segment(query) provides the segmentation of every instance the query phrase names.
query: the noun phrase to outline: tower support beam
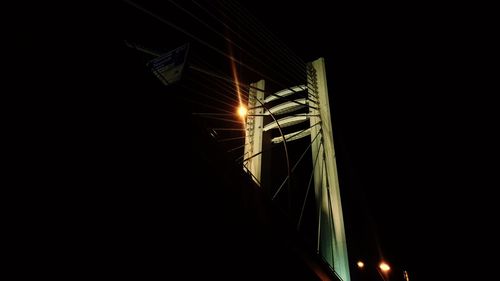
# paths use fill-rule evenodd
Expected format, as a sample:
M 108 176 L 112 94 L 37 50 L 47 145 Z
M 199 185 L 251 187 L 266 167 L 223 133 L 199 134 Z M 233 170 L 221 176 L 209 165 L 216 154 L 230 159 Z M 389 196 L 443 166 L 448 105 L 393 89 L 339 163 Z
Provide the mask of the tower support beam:
M 258 155 L 249 159 L 243 163 L 244 170 L 251 173 L 253 175 L 253 179 L 259 186 L 261 181 L 262 151 L 263 123 L 264 108 L 260 105 L 264 102 L 264 98 L 265 80 L 258 80 L 260 81 L 250 84 L 248 103 L 249 110 L 246 118 L 245 127 L 245 136 L 244 159 L 245 159 L 253 155 Z

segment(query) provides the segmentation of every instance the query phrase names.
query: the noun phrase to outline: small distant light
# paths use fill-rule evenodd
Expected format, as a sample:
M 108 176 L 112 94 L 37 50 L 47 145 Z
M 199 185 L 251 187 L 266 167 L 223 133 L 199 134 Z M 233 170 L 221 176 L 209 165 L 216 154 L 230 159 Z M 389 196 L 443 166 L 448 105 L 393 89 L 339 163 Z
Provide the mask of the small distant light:
M 241 105 L 238 109 L 238 114 L 241 115 L 239 116 L 243 118 L 245 117 L 247 113 L 247 109 L 243 106 Z
M 381 264 L 380 262 L 379 268 L 384 272 L 386 272 L 390 270 L 391 269 L 390 267 L 387 263 L 383 262 Z
M 364 268 L 364 263 L 362 261 L 358 261 L 357 264 L 358 268 Z
M 405 269 L 404 273 L 404 277 L 405 281 L 409 281 L 409 278 L 408 273 Z

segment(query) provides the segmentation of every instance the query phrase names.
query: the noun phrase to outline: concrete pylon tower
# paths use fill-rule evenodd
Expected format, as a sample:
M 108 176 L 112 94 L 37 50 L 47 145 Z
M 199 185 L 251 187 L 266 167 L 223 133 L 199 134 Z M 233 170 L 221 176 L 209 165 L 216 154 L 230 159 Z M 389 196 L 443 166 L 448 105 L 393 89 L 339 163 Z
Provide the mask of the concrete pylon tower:
M 262 105 L 264 101 L 264 95 L 265 81 L 261 80 L 250 85 L 248 100 L 248 110 L 245 125 L 245 139 L 243 169 L 252 175 L 252 179 L 260 186 L 261 179 L 262 159 L 262 146 L 264 111 Z
M 320 58 L 307 64 L 307 85 L 300 85 L 284 89 L 266 96 L 264 92 L 264 80 L 252 84 L 249 91 L 248 106 L 249 110 L 245 125 L 244 169 L 251 174 L 253 178 L 260 186 L 262 161 L 262 149 L 263 133 L 271 130 L 295 125 L 309 120 L 309 128 L 270 139 L 272 143 L 282 143 L 284 138 L 287 143 L 296 140 L 309 136 L 311 140 L 310 150 L 312 155 L 313 165 L 314 190 L 318 219 L 317 252 L 331 267 L 343 281 L 350 281 L 350 276 L 348 258 L 336 161 L 330 108 L 324 58 Z M 263 116 L 272 114 L 275 121 L 265 124 Z M 288 114 L 308 106 L 308 113 Z M 306 98 L 302 97 L 297 98 L 293 95 L 299 92 L 307 92 Z M 265 106 L 271 102 L 276 103 L 276 99 L 284 101 L 272 107 Z M 280 192 L 283 182 L 273 198 Z M 290 114 L 284 118 L 280 116 Z
M 317 250 L 343 280 L 350 280 L 349 266 L 340 193 L 334 144 L 326 74 L 324 58 L 319 58 L 308 65 L 308 90 L 312 96 L 317 98 L 318 105 L 317 109 L 310 107 L 311 138 L 319 133 L 320 138 L 316 138 L 313 142 L 311 151 L 314 155 L 318 155 L 319 159 L 314 167 L 314 187 L 320 220 L 318 246 Z M 320 121 L 322 126 L 312 126 Z

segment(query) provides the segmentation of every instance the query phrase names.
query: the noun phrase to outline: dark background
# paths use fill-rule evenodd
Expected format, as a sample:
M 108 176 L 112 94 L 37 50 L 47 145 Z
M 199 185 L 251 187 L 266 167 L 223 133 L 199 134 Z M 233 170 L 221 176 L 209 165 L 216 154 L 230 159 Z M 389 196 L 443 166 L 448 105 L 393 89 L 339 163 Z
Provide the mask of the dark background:
M 448 280 L 455 276 L 468 276 L 469 271 L 479 275 L 487 272 L 485 262 L 479 253 L 493 244 L 488 241 L 491 218 L 488 214 L 493 208 L 488 199 L 489 188 L 495 180 L 493 163 L 488 160 L 494 154 L 492 130 L 496 127 L 493 109 L 488 102 L 490 76 L 487 65 L 491 62 L 488 24 L 491 19 L 485 8 L 439 3 L 385 3 L 347 4 L 334 3 L 330 6 L 319 3 L 309 5 L 291 4 L 280 7 L 287 14 L 307 17 L 306 24 L 291 20 L 276 21 L 269 15 L 261 14 L 269 23 L 270 28 L 306 59 L 321 56 L 326 57 L 337 151 L 340 155 L 339 168 L 344 174 L 344 188 L 351 208 L 346 207 L 347 217 L 353 219 L 354 236 L 360 246 L 350 252 L 352 258 L 358 252 L 360 259 L 375 242 L 383 256 L 397 268 L 406 268 L 410 274 L 410 280 Z M 298 41 L 293 30 L 310 30 L 309 41 Z
M 431 276 L 459 273 L 471 260 L 467 248 L 474 248 L 479 239 L 469 233 L 482 233 L 490 225 L 479 218 L 490 210 L 488 204 L 473 204 L 488 186 L 495 186 L 484 177 L 492 170 L 482 159 L 490 152 L 484 149 L 490 137 L 482 132 L 492 132 L 490 112 L 494 111 L 477 92 L 483 92 L 474 61 L 482 60 L 476 46 L 483 24 L 475 25 L 475 12 L 464 7 L 430 4 L 357 4 L 287 3 L 277 8 L 254 1 L 244 5 L 279 38 L 307 62 L 323 55 L 326 59 L 339 165 L 344 195 L 346 223 L 351 260 L 364 259 L 376 263 L 380 254 L 396 267 L 408 269 L 411 280 L 432 280 Z M 145 181 L 159 167 L 144 154 L 156 153 L 155 147 L 161 147 L 160 140 L 153 146 L 140 134 L 148 134 L 161 123 L 152 121 L 163 114 L 175 121 L 188 117 L 189 113 L 173 107 L 165 114 L 163 104 L 168 104 L 168 99 L 149 96 L 136 98 L 144 83 L 133 84 L 132 79 L 142 74 L 145 82 L 155 80 L 124 61 L 129 52 L 121 47 L 123 36 L 115 33 L 116 6 L 72 5 L 28 9 L 19 6 L 20 15 L 15 22 L 19 28 L 15 33 L 16 51 L 13 115 L 20 125 L 14 125 L 15 160 L 11 167 L 29 167 L 29 178 L 22 171 L 18 177 L 21 187 L 33 182 L 44 186 L 21 196 L 42 205 L 35 210 L 43 210 L 48 206 L 57 206 L 50 212 L 39 216 L 49 219 L 22 233 L 40 233 L 42 228 L 61 227 L 60 221 L 74 221 L 92 230 L 93 220 L 112 229 L 104 218 L 136 196 L 149 199 L 153 193 L 131 189 L 101 188 L 103 183 L 113 182 L 113 186 Z M 163 178 L 175 177 L 181 180 L 192 177 L 182 160 L 183 150 L 161 152 L 177 163 Z M 168 129 L 190 135 L 182 123 L 172 122 Z M 146 149 L 132 149 L 130 158 L 122 159 L 122 153 L 138 143 Z M 150 203 L 139 203 L 139 214 L 156 213 L 144 207 Z M 89 205 L 97 206 L 88 214 L 79 212 Z M 36 211 L 27 214 L 30 220 L 39 222 Z M 43 243 L 45 236 L 33 240 L 30 235 L 27 241 Z M 185 142 L 180 138 L 175 140 L 180 148 Z M 116 201 L 116 193 L 126 199 Z M 70 215 L 76 210 L 79 216 Z M 137 61 L 137 68 L 144 66 Z M 117 229 L 123 230 L 124 222 Z
M 348 241 L 351 248 L 350 259 L 368 260 L 372 268 L 382 256 L 397 270 L 406 269 L 410 274 L 410 280 L 430 280 L 440 263 L 450 256 L 447 240 L 452 238 L 447 234 L 457 218 L 453 215 L 457 191 L 456 184 L 458 175 L 464 175 L 459 154 L 464 139 L 470 137 L 467 127 L 468 110 L 463 107 L 463 96 L 458 95 L 456 89 L 466 85 L 469 81 L 460 79 L 459 69 L 463 67 L 456 40 L 462 25 L 447 14 L 447 7 L 390 3 L 356 4 L 331 4 L 311 3 L 307 5 L 289 3 L 279 7 L 279 12 L 256 12 L 278 36 L 307 60 L 322 56 L 326 58 L 336 143 L 340 171 L 344 177 L 339 180 L 344 189 L 343 203 L 347 217 Z M 293 20 L 304 16 L 304 21 Z M 307 35 L 299 35 L 299 30 Z

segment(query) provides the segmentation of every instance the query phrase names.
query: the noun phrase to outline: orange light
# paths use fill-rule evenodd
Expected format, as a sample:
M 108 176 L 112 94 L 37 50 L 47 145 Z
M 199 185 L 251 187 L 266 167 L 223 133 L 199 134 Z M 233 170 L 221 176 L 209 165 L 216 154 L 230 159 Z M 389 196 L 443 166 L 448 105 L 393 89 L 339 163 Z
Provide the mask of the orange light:
M 358 268 L 364 268 L 364 263 L 362 261 L 358 261 L 357 264 Z
M 405 269 L 404 274 L 405 281 L 409 281 L 409 277 L 407 272 Z
M 379 266 L 379 267 L 383 272 L 387 272 L 391 269 L 389 265 L 387 263 L 383 262 L 381 262 Z
M 245 117 L 247 113 L 247 109 L 242 105 L 238 108 L 238 114 L 241 115 L 239 116 L 243 118 Z

